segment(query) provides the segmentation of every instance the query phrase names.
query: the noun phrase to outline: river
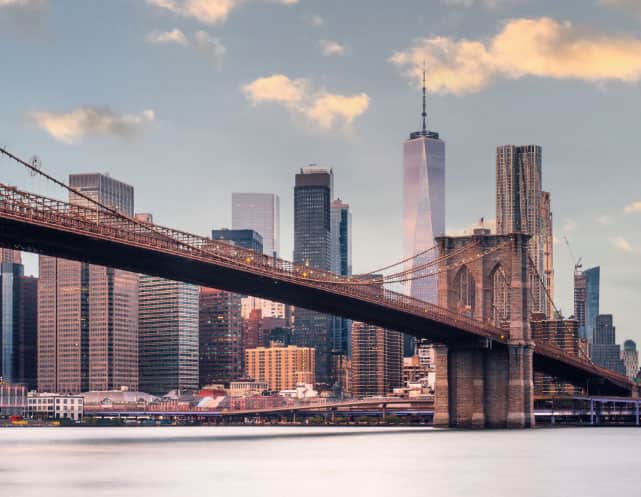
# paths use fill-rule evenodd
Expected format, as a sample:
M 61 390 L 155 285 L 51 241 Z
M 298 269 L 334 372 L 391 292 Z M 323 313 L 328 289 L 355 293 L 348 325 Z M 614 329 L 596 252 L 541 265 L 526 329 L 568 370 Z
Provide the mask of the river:
M 108 428 L 0 428 L 0 497 L 118 497 L 123 496 L 166 497 L 219 496 L 230 497 L 315 496 L 420 497 L 592 497 L 641 495 L 641 428 L 556 428 L 521 431 L 442 431 L 424 428 L 315 427 L 116 427 Z

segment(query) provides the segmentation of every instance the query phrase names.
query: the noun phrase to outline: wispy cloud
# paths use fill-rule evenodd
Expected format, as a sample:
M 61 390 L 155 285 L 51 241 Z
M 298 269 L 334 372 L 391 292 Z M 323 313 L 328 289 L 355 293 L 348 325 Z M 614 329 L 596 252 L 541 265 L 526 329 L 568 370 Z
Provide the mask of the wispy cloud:
M 174 44 L 182 45 L 185 46 L 190 44 L 187 38 L 182 31 L 178 29 L 174 29 L 174 30 L 162 32 L 156 31 L 149 33 L 146 37 L 147 42 L 153 44 L 159 45 Z
M 310 25 L 314 27 L 319 28 L 325 27 L 326 23 L 325 19 L 322 16 L 318 15 L 313 15 L 307 19 Z
M 151 122 L 155 121 L 155 112 L 147 109 L 139 114 L 119 114 L 106 107 L 83 106 L 67 112 L 32 112 L 29 117 L 36 125 L 47 132 L 56 139 L 67 144 L 72 144 L 88 136 L 111 136 L 123 139 L 127 141 L 133 141 L 139 137 Z
M 637 213 L 641 213 L 641 201 L 635 201 L 626 206 L 625 205 L 624 211 L 626 214 Z
M 545 17 L 536 19 L 516 19 L 506 22 L 499 33 L 487 41 L 438 37 L 417 39 L 407 50 L 394 53 L 390 60 L 408 76 L 416 81 L 420 81 L 424 61 L 428 63 L 429 75 L 428 86 L 435 92 L 462 95 L 481 91 L 498 78 L 519 79 L 528 76 L 558 79 L 576 79 L 594 83 L 612 81 L 635 83 L 641 81 L 641 39 L 632 36 L 603 34 Z
M 147 35 L 146 39 L 148 43 L 156 45 L 164 45 L 173 44 L 185 47 L 192 47 L 207 61 L 219 69 L 221 69 L 227 51 L 221 40 L 210 35 L 204 31 L 200 30 L 195 33 L 191 39 L 186 36 L 179 28 L 174 30 L 162 32 L 155 31 Z
M 346 50 L 344 46 L 336 41 L 328 40 L 321 40 L 319 43 L 322 54 L 326 56 L 344 55 Z
M 639 252 L 631 244 L 628 240 L 621 236 L 615 238 L 609 239 L 612 245 L 619 250 L 623 252 L 628 253 Z
M 606 226 L 611 225 L 614 223 L 614 219 L 610 216 L 606 215 L 603 215 L 596 218 L 596 222 L 599 224 Z
M 10 26 L 30 29 L 39 28 L 48 5 L 48 0 L 0 0 L 0 20 L 5 19 Z
M 248 3 L 241 0 L 146 0 L 147 4 L 170 12 L 183 17 L 192 18 L 204 23 L 212 24 L 224 22 L 230 13 L 243 3 Z M 283 5 L 292 5 L 297 4 L 299 0 L 254 0 Z
M 529 1 L 527 0 L 441 0 L 441 4 L 450 7 L 469 8 L 479 6 L 488 9 L 497 9 L 502 7 L 525 4 Z
M 323 89 L 315 89 L 309 80 L 303 79 L 292 79 L 282 74 L 277 74 L 267 77 L 259 78 L 243 86 L 242 89 L 248 101 L 254 105 L 265 103 L 276 103 L 284 106 L 291 112 L 303 116 L 317 125 L 320 129 L 328 130 L 341 125 L 345 126 L 351 124 L 353 120 L 364 113 L 368 109 L 370 101 L 369 96 L 364 93 L 349 95 L 343 95 L 329 92 Z

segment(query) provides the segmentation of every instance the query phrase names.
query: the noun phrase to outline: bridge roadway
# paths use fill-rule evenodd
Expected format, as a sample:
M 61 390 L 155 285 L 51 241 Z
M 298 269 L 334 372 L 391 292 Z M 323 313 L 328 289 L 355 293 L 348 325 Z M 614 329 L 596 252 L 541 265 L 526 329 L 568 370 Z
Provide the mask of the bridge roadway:
M 262 255 L 221 242 L 153 224 L 149 224 L 109 212 L 71 204 L 22 191 L 0 183 L 0 246 L 91 263 L 270 299 L 313 310 L 373 324 L 450 346 L 505 347 L 508 341 L 505 331 L 488 322 L 481 322 L 448 310 L 371 284 L 366 285 L 357 277 L 343 277 L 317 269 Z M 631 395 L 637 388 L 627 378 L 596 366 L 587 360 L 566 354 L 559 348 L 548 343 L 537 343 L 534 352 L 534 368 L 575 383 L 597 385 L 601 394 Z

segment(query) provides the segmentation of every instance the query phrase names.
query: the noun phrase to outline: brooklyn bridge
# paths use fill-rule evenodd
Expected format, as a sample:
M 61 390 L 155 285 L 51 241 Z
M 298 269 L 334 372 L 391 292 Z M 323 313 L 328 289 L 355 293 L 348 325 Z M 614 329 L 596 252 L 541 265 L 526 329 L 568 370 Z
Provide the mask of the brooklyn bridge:
M 0 246 L 25 251 L 70 259 L 261 297 L 398 331 L 437 343 L 437 360 L 434 422 L 436 426 L 520 428 L 534 426 L 534 408 L 533 375 L 537 371 L 586 389 L 588 394 L 639 397 L 638 387 L 626 377 L 596 366 L 579 350 L 569 350 L 554 341 L 533 337 L 530 325 L 532 282 L 538 277 L 528 254 L 528 234 L 493 235 L 483 231 L 464 237 L 441 237 L 429 254 L 416 254 L 425 262 L 406 270 L 407 260 L 381 268 L 369 274 L 347 277 L 263 255 L 222 242 L 132 218 L 104 205 L 56 180 L 1 147 L 0 154 L 67 189 L 81 200 L 72 204 L 28 192 L 0 182 Z M 416 278 L 436 278 L 438 282 L 438 305 L 414 299 L 389 288 Z

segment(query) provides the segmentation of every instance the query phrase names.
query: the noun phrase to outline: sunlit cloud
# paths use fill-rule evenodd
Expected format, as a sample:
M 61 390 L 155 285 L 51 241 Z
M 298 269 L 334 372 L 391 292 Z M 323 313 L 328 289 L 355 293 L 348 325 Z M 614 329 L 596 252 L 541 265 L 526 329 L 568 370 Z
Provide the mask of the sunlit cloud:
M 516 19 L 506 22 L 500 32 L 489 40 L 456 39 L 449 37 L 418 38 L 407 50 L 394 53 L 389 60 L 402 70 L 405 75 L 418 82 L 422 76 L 423 62 L 427 63 L 429 74 L 428 85 L 433 92 L 462 95 L 481 91 L 500 78 L 516 80 L 528 76 L 558 79 L 575 79 L 596 83 L 612 81 L 635 83 L 641 81 L 641 39 L 631 36 L 602 34 L 578 27 L 569 22 L 560 22 L 550 18 Z
M 528 0 L 441 0 L 441 4 L 450 7 L 469 8 L 479 6 L 488 9 L 497 9 L 508 6 L 523 4 L 527 3 Z
M 326 56 L 341 55 L 345 55 L 345 47 L 339 43 L 335 41 L 329 40 L 321 40 L 319 43 L 322 54 Z
M 171 44 L 176 44 L 185 46 L 190 44 L 186 37 L 182 31 L 178 29 L 175 29 L 171 31 L 159 32 L 155 31 L 147 35 L 146 39 L 148 43 L 160 45 Z
M 243 3 L 248 3 L 241 0 L 146 0 L 147 4 L 170 12 L 183 17 L 192 18 L 204 23 L 212 24 L 224 22 L 231 12 Z M 299 0 L 254 0 L 268 3 L 284 5 L 293 5 L 297 4 Z
M 0 0 L 0 21 L 5 20 L 10 27 L 27 28 L 39 28 L 48 5 L 48 0 Z
M 47 132 L 57 140 L 69 145 L 89 136 L 111 136 L 123 139 L 127 141 L 133 141 L 141 135 L 150 123 L 155 120 L 155 112 L 147 109 L 139 114 L 119 114 L 106 107 L 83 106 L 67 112 L 32 112 L 29 117 L 36 125 Z
M 305 79 L 292 79 L 285 75 L 277 74 L 267 77 L 259 78 L 243 86 L 242 89 L 248 101 L 253 105 L 265 103 L 275 103 L 283 105 L 291 112 L 305 117 L 322 129 L 328 130 L 336 126 L 352 124 L 353 120 L 364 113 L 369 107 L 370 99 L 368 95 L 364 93 L 349 95 L 343 95 L 329 92 L 322 89 L 314 89 L 311 83 Z
M 192 47 L 207 61 L 219 69 L 221 68 L 227 51 L 226 48 L 218 38 L 214 37 L 203 31 L 197 31 L 190 40 L 182 31 L 177 28 L 171 31 L 161 32 L 153 32 L 147 35 L 146 39 L 148 43 L 156 45 L 165 45 L 174 44 L 186 47 Z
M 641 201 L 635 201 L 626 206 L 625 205 L 624 211 L 626 214 L 637 213 L 641 213 Z
M 623 237 L 617 237 L 610 240 L 610 241 L 613 246 L 619 250 L 626 253 L 631 253 L 636 251 L 632 245 Z

